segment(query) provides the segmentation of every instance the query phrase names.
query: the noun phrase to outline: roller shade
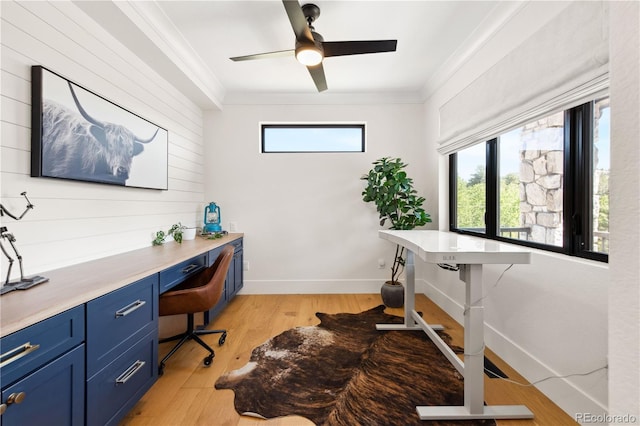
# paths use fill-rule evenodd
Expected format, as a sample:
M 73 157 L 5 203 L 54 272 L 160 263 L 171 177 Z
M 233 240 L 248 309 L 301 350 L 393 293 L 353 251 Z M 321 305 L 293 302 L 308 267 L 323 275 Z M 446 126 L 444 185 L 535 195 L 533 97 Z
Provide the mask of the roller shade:
M 519 46 L 448 101 L 440 109 L 440 133 L 438 153 L 448 154 L 496 136 L 513 128 L 553 112 L 575 106 L 606 92 L 608 88 L 608 60 L 609 56 L 608 35 L 608 7 L 606 2 L 588 2 L 578 1 L 569 6 Z

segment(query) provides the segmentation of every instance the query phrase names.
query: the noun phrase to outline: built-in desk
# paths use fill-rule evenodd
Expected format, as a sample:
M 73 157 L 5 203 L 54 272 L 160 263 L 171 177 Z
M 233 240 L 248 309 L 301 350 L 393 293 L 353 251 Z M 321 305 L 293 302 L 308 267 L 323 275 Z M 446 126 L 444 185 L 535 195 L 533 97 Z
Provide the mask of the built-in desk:
M 21 424 L 115 425 L 151 386 L 157 379 L 158 303 L 159 295 L 212 264 L 222 246 L 234 245 L 234 270 L 228 274 L 223 303 L 205 315 L 205 320 L 219 311 L 242 286 L 242 262 L 243 234 L 230 234 L 220 239 L 210 240 L 199 237 L 179 244 L 173 242 L 132 251 L 42 273 L 49 281 L 27 290 L 7 293 L 0 298 L 0 381 L 2 393 L 0 404 L 0 425 L 5 426 Z
M 171 241 L 160 246 L 152 246 L 38 274 L 49 278 L 49 282 L 37 286 L 25 291 L 14 291 L 0 297 L 0 337 L 4 336 L 74 307 L 82 304 L 141 279 L 169 268 L 177 264 L 242 238 L 243 234 L 229 234 L 221 239 L 209 240 L 198 237 L 194 240 L 184 241 L 181 245 Z

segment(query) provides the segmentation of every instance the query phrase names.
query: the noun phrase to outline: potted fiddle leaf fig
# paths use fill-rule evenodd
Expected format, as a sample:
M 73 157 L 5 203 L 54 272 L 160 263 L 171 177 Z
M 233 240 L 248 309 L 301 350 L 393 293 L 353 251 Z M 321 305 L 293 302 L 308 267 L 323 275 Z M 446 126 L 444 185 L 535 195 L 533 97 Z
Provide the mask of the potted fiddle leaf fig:
M 382 157 L 371 164 L 375 165 L 368 173 L 360 178 L 366 182 L 366 186 L 362 193 L 363 201 L 374 203 L 379 214 L 380 225 L 384 226 L 387 222 L 391 225 L 389 229 L 396 230 L 411 230 L 417 227 L 422 226 L 431 221 L 430 216 L 422 206 L 426 199 L 419 196 L 413 186 L 413 180 L 407 176 L 405 169 L 407 165 L 398 158 Z M 383 284 L 381 294 L 384 304 L 389 307 L 402 307 L 404 302 L 404 288 L 399 281 L 399 277 L 405 267 L 404 248 L 397 244 L 393 263 L 391 269 L 391 279 Z

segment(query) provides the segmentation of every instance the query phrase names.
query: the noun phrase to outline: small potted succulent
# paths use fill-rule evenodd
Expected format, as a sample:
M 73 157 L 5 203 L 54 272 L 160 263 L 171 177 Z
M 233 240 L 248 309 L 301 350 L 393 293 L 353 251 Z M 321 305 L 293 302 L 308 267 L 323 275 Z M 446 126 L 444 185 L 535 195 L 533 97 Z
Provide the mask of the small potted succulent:
M 380 219 L 380 225 L 384 226 L 388 221 L 392 230 L 411 230 L 432 221 L 429 215 L 422 206 L 426 199 L 419 196 L 413 186 L 413 180 L 407 176 L 405 169 L 407 165 L 398 158 L 384 157 L 373 162 L 374 167 L 365 175 L 360 178 L 366 181 L 366 186 L 362 193 L 364 202 L 374 202 Z M 399 277 L 403 270 L 405 263 L 404 252 L 405 248 L 397 245 L 394 259 L 391 269 L 391 279 L 382 285 L 381 294 L 384 304 L 389 307 L 402 307 L 404 303 L 404 288 L 399 281 Z

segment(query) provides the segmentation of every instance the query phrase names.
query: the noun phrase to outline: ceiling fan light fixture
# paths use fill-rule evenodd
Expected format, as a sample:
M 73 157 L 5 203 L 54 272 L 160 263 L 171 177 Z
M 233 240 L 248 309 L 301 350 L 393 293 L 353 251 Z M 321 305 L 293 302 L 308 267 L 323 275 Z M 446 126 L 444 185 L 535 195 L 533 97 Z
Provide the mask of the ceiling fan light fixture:
M 295 52 L 296 59 L 302 64 L 306 66 L 313 66 L 317 65 L 321 63 L 323 59 L 323 54 L 322 50 L 318 48 L 315 44 L 310 44 L 308 45 L 303 45 L 296 47 Z
M 324 69 L 322 64 L 324 57 L 332 57 L 375 53 L 392 52 L 396 51 L 397 40 L 330 41 L 325 43 L 323 36 L 315 31 L 313 24 L 320 15 L 320 8 L 314 4 L 305 4 L 300 6 L 298 0 L 281 0 L 287 15 L 295 36 L 295 56 L 297 61 L 306 66 L 318 91 L 321 92 L 328 89 Z M 229 58 L 234 61 L 242 61 L 252 59 L 261 59 L 271 57 L 279 57 L 292 54 L 292 50 L 277 51 Z

